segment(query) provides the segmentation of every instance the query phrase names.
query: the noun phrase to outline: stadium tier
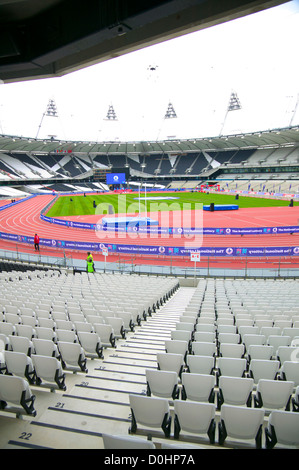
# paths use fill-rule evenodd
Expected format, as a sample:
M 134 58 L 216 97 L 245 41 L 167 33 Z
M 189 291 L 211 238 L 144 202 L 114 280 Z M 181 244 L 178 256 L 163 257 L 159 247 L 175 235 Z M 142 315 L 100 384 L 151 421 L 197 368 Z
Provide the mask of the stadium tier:
M 37 189 L 58 191 L 107 190 L 104 179 L 95 183 L 92 178 L 93 170 L 99 169 L 112 173 L 114 169 L 125 168 L 129 171 L 130 177 L 126 185 L 133 184 L 137 181 L 146 181 L 151 185 L 159 184 L 164 187 L 183 189 L 194 189 L 202 181 L 210 180 L 218 183 L 221 189 L 244 189 L 259 190 L 273 191 L 274 186 L 280 192 L 284 192 L 291 187 L 297 187 L 296 181 L 299 177 L 298 154 L 298 147 L 293 146 L 283 148 L 239 149 L 217 151 L 216 149 L 200 151 L 151 153 L 131 154 L 110 153 L 104 154 L 77 152 L 64 154 L 50 152 L 46 154 L 36 152 L 8 152 L 2 151 L 0 155 L 0 181 L 12 184 L 17 179 L 23 182 L 23 191 L 33 192 Z M 2 193 L 5 186 L 1 185 Z
M 199 279 L 195 287 L 183 286 L 174 278 L 111 274 L 70 274 L 63 270 L 12 270 L 0 272 L 1 299 L 0 304 L 0 400 L 0 447 L 10 449 L 24 448 L 113 449 L 128 448 L 179 449 L 299 449 L 299 384 L 298 339 L 299 329 L 298 280 L 249 280 Z

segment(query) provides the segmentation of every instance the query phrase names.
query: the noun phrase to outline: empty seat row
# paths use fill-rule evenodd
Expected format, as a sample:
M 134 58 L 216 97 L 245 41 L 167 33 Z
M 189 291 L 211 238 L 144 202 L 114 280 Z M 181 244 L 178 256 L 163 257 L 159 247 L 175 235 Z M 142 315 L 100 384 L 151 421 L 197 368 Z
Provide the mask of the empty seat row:
M 299 361 L 285 361 L 281 366 L 279 360 L 256 359 L 252 359 L 248 368 L 246 358 L 220 357 L 216 358 L 211 355 L 187 355 L 185 363 L 184 355 L 175 353 L 162 352 L 157 354 L 157 365 L 159 370 L 170 370 L 175 371 L 180 378 L 184 370 L 192 373 L 215 374 L 217 381 L 221 375 L 236 377 L 252 377 L 256 385 L 260 379 L 276 380 L 277 379 L 294 381 L 295 386 L 299 385 Z
M 289 411 L 292 405 L 296 412 L 296 393 L 299 389 L 299 385 L 295 388 L 295 382 L 266 379 L 259 379 L 256 385 L 252 377 L 227 376 L 221 375 L 217 383 L 215 375 L 183 372 L 179 380 L 178 374 L 174 371 L 146 369 L 147 396 L 156 396 L 173 400 L 179 399 L 203 402 L 215 403 L 215 397 L 217 402 L 217 409 L 220 409 L 223 403 L 232 405 L 253 407 L 262 407 L 266 409 L 283 409 Z
M 254 444 L 256 448 L 262 448 L 263 427 L 265 414 L 264 408 L 249 408 L 240 406 L 222 405 L 218 423 L 218 442 L 221 446 L 225 445 L 227 438 L 231 438 L 242 443 Z M 173 404 L 174 412 L 174 438 L 179 439 L 182 432 L 206 439 L 213 445 L 216 441 L 216 408 L 215 404 L 180 400 L 175 400 Z M 172 417 L 168 400 L 163 398 L 129 394 L 131 413 L 131 424 L 129 432 L 133 434 L 137 432 L 140 425 L 151 430 L 157 428 L 162 430 L 166 438 L 170 438 Z M 299 446 L 299 413 L 277 410 L 273 410 L 269 417 L 269 424 L 265 431 L 265 447 L 272 448 L 278 443 L 290 446 Z
M 43 365 L 46 372 L 52 363 L 53 374 L 52 381 L 58 383 L 55 378 L 55 371 L 64 369 L 66 370 L 87 372 L 88 370 L 86 366 L 87 360 L 83 349 L 79 343 L 58 342 L 58 346 L 57 351 L 54 350 L 52 355 L 45 355 L 33 354 L 30 356 L 23 352 L 11 351 L 5 351 L 1 353 L 1 367 L 0 372 L 3 374 L 10 374 L 27 379 L 30 384 L 41 383 L 37 378 L 38 377 L 36 367 L 38 368 L 41 379 L 43 376 L 43 369 L 40 367 Z M 35 363 L 39 360 L 38 364 Z M 43 351 L 45 349 L 43 345 Z

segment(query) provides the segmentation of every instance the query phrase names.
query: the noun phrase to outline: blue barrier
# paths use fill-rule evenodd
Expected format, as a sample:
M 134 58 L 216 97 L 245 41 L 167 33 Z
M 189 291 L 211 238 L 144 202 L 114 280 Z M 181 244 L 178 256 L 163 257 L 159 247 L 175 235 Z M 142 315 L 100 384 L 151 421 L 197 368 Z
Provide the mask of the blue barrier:
M 126 226 L 122 226 L 117 224 L 112 224 L 109 226 L 98 223 L 91 224 L 87 223 L 62 219 L 51 218 L 41 214 L 40 218 L 44 221 L 50 223 L 72 228 L 77 228 L 98 231 L 130 232 L 133 228 L 135 232 L 143 233 L 156 234 L 191 235 L 263 235 L 276 234 L 299 233 L 299 226 L 286 226 L 264 227 L 231 227 L 202 227 L 198 228 L 182 227 L 157 227 L 156 225 L 146 226 L 138 226 L 137 224 L 132 227 L 131 223 Z
M 234 210 L 238 210 L 239 208 L 239 206 L 238 205 L 230 204 L 223 204 L 219 205 L 214 205 L 214 211 L 219 211 Z M 211 211 L 211 206 L 209 205 L 203 205 L 203 210 L 207 211 Z
M 128 254 L 151 255 L 180 256 L 188 257 L 193 252 L 198 252 L 201 256 L 244 257 L 295 256 L 299 256 L 299 247 L 195 247 L 189 248 L 185 247 L 148 245 L 135 245 L 125 244 L 82 242 L 40 238 L 40 246 L 42 247 L 90 251 L 102 253 L 103 248 L 107 248 L 109 253 L 113 254 L 123 253 Z M 34 244 L 34 237 L 0 232 L 0 239 L 19 243 Z

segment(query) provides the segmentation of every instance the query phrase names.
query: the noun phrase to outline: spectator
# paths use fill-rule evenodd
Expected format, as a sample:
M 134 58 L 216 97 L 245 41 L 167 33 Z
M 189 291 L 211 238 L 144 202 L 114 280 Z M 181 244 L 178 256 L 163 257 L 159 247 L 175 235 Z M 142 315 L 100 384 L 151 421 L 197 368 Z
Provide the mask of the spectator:
M 36 234 L 35 233 L 34 240 L 35 251 L 40 251 L 39 246 L 40 239 L 38 235 Z

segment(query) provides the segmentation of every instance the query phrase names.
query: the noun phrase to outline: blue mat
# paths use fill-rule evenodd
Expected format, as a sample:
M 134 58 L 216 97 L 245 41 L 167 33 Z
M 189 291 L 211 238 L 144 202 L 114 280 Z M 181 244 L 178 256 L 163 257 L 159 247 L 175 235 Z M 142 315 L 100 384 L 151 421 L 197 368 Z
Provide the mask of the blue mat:
M 106 217 L 102 219 L 102 223 L 103 227 L 127 227 L 128 225 L 133 226 L 145 226 L 158 225 L 158 221 L 152 219 L 148 217 Z
M 231 210 L 235 210 L 239 209 L 239 206 L 237 205 L 232 204 L 229 204 L 225 205 L 214 205 L 214 211 L 222 211 Z M 203 205 L 203 210 L 208 211 L 210 211 L 210 205 Z

